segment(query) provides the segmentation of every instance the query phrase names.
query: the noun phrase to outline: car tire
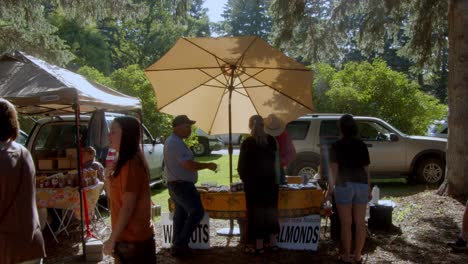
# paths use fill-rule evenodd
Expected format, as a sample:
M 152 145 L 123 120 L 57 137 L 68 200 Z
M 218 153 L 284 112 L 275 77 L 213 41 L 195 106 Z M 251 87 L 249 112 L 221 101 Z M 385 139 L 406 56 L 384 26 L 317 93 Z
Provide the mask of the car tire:
M 198 137 L 198 143 L 191 147 L 191 149 L 195 156 L 202 156 L 209 155 L 210 151 L 211 152 L 209 148 L 209 142 L 207 138 L 202 137 Z
M 312 160 L 297 160 L 291 169 L 292 175 L 301 176 L 307 178 L 307 181 L 313 179 L 313 178 L 318 171 L 319 162 Z
M 418 163 L 417 172 L 416 176 L 419 183 L 433 184 L 437 184 L 443 181 L 445 176 L 445 162 L 439 159 L 435 158 L 426 158 Z

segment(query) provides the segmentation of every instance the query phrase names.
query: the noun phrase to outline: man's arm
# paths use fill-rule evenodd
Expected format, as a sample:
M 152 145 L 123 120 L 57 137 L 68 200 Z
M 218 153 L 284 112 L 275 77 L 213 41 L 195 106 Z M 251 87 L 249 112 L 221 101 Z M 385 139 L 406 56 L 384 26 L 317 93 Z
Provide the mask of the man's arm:
M 217 165 L 216 164 L 211 162 L 209 163 L 204 163 L 198 162 L 191 160 L 182 160 L 181 163 L 182 167 L 190 171 L 196 171 L 204 169 L 209 169 L 213 171 L 214 171 L 217 169 Z

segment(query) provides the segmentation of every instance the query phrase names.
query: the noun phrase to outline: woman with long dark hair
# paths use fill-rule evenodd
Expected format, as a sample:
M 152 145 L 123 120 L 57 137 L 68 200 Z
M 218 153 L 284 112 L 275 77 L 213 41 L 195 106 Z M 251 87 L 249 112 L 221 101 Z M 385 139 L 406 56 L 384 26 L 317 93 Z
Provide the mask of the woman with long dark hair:
M 370 186 L 371 182 L 368 167 L 370 163 L 369 153 L 366 144 L 359 138 L 357 125 L 352 115 L 346 114 L 339 119 L 339 126 L 341 134 L 341 138 L 331 146 L 330 153 L 330 168 L 328 201 L 333 193 L 334 195 L 340 221 L 342 250 L 343 254 L 341 258 L 343 262 L 352 263 L 352 258 L 350 253 L 352 240 L 352 224 L 354 221 L 356 232 L 354 258 L 354 263 L 362 263 L 361 256 L 366 237 L 366 232 L 365 217 L 367 204 L 371 197 L 370 190 Z
M 244 186 L 247 210 L 247 244 L 245 249 L 246 253 L 264 253 L 264 241 L 269 241 L 270 248 L 277 251 L 276 239 L 276 235 L 279 231 L 278 206 L 278 194 L 279 174 L 277 178 L 275 169 L 277 145 L 274 138 L 264 133 L 264 121 L 262 117 L 258 115 L 254 115 L 249 120 L 249 127 L 251 130 L 251 136 L 245 139 L 241 145 L 240 154 L 238 162 L 238 171 Z
M 112 123 L 109 135 L 109 148 L 115 149 L 119 154 L 115 165 L 109 177 L 111 218 L 112 232 L 109 239 L 105 242 L 103 250 L 105 254 L 113 254 L 117 263 L 156 263 L 156 250 L 153 227 L 150 220 L 151 202 L 149 182 L 149 169 L 146 161 L 140 148 L 141 130 L 140 122 L 136 119 L 132 117 L 125 116 L 115 118 Z
M 4 99 L 0 98 L 0 200 L 0 263 L 4 264 L 23 263 L 42 263 L 42 259 L 45 255 L 44 241 L 41 232 L 36 204 L 35 175 L 35 167 L 30 153 L 26 148 L 15 142 L 19 134 L 19 126 L 16 110 L 12 104 Z

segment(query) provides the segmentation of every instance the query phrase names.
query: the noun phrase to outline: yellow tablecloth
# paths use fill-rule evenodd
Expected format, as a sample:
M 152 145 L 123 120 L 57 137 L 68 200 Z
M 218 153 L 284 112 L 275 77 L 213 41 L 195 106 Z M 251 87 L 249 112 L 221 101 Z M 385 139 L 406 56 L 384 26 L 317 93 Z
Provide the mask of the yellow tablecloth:
M 324 198 L 322 190 L 310 189 L 300 189 L 298 190 L 292 189 L 280 190 L 278 203 L 279 211 L 279 216 L 282 218 L 290 218 L 321 213 L 321 206 Z M 244 192 L 202 192 L 200 194 L 202 203 L 207 213 L 208 211 L 210 218 L 221 219 L 229 219 L 246 218 L 246 205 Z M 175 208 L 173 203 L 169 198 L 169 208 L 171 212 Z
M 81 219 L 80 214 L 80 202 L 78 188 L 76 187 L 67 187 L 63 188 L 36 188 L 36 202 L 38 208 L 46 208 L 66 209 L 73 210 L 73 214 L 76 219 Z M 84 188 L 86 195 L 88 207 L 88 214 L 90 218 L 94 215 L 94 210 L 104 185 L 104 183 L 100 182 L 97 185 L 89 186 Z

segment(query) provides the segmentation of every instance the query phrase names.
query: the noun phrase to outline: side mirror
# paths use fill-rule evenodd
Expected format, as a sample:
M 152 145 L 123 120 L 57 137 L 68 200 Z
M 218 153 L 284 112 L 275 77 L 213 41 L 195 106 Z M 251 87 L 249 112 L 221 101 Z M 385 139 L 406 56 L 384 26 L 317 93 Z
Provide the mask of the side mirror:
M 392 141 L 398 141 L 399 139 L 399 138 L 396 134 L 392 133 L 390 135 L 390 141 L 394 142 Z

